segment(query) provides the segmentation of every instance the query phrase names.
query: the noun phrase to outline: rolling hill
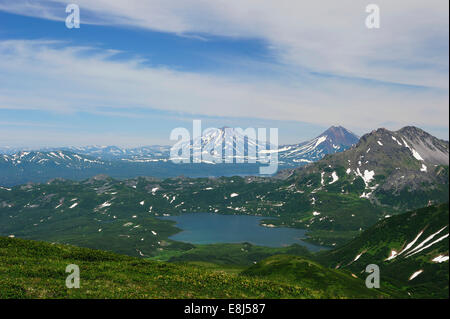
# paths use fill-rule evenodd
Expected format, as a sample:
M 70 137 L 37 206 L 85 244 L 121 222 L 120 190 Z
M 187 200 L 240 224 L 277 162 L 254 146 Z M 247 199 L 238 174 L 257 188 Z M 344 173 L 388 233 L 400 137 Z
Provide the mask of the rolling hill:
M 384 295 L 386 297 L 390 295 L 384 289 L 380 290 L 368 289 L 363 280 L 354 277 L 349 273 L 327 268 L 315 262 L 298 256 L 282 255 L 277 255 L 268 258 L 254 265 L 242 272 L 243 275 L 255 278 L 263 278 L 278 282 L 297 284 L 307 287 L 319 287 L 327 298 L 337 298 L 341 295 L 349 296 L 352 298 L 359 298 L 369 293 Z M 394 296 L 396 292 L 391 292 Z
M 320 289 L 305 287 L 300 284 L 285 283 L 235 274 L 230 274 L 220 270 L 211 271 L 199 267 L 151 261 L 90 249 L 25 240 L 0 237 L 0 270 L 2 274 L 0 278 L 0 298 L 106 298 L 179 298 L 183 299 L 198 298 L 306 298 L 326 298 L 330 296 Z M 68 264 L 77 264 L 80 269 L 80 289 L 66 289 L 65 281 L 68 274 L 65 270 Z M 358 298 L 377 298 L 386 297 L 386 295 L 367 289 L 359 293 Z M 340 292 L 334 297 L 349 298 L 355 294 L 348 295 L 344 292 Z M 349 280 L 356 284 L 353 279 L 343 276 L 342 281 Z
M 449 203 L 436 206 L 431 206 L 387 218 L 381 221 L 344 246 L 331 251 L 318 253 L 317 260 L 330 267 L 338 269 L 346 269 L 357 274 L 362 273 L 368 264 L 377 264 L 380 268 L 381 280 L 393 285 L 413 297 L 420 298 L 449 298 L 449 242 L 448 238 L 449 232 Z

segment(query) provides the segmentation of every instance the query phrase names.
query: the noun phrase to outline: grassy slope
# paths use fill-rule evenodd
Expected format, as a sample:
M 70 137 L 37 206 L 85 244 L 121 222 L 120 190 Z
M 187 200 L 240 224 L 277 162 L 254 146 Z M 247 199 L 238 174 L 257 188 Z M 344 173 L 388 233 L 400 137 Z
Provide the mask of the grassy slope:
M 387 297 L 391 294 L 386 291 L 382 291 L 374 289 L 368 289 L 362 279 L 354 278 L 349 273 L 326 268 L 317 263 L 299 256 L 280 255 L 276 255 L 262 261 L 244 271 L 242 274 L 256 278 L 266 278 L 278 282 L 283 282 L 293 284 L 299 284 L 305 287 L 315 287 L 321 290 L 326 298 L 337 298 L 343 295 L 353 298 L 370 297 L 374 298 Z
M 278 282 L 232 274 L 221 271 L 191 266 L 151 261 L 84 248 L 18 239 L 0 237 L 0 298 L 7 298 L 322 298 L 330 296 L 319 288 L 306 287 L 301 284 Z M 66 289 L 65 284 L 66 275 L 65 269 L 68 264 L 76 264 L 80 267 L 81 289 Z M 373 297 L 378 295 L 371 290 L 359 297 Z M 341 298 L 351 297 L 344 292 L 334 296 Z
M 344 246 L 331 251 L 321 252 L 314 258 L 326 266 L 343 268 L 356 273 L 363 272 L 367 264 L 377 264 L 380 268 L 382 283 L 394 286 L 410 294 L 414 297 L 423 297 L 448 298 L 449 292 L 449 262 L 438 263 L 432 262 L 433 258 L 439 255 L 448 255 L 449 247 L 449 242 L 447 238 L 435 244 L 414 256 L 407 257 L 407 252 L 389 261 L 385 259 L 390 256 L 392 250 L 399 252 L 423 230 L 423 234 L 418 239 L 416 243 L 408 251 L 413 249 L 431 235 L 446 226 L 442 231 L 431 240 L 426 243 L 429 243 L 448 233 L 449 217 L 449 203 L 427 207 L 388 218 L 381 221 Z M 424 272 L 414 280 L 408 280 L 413 273 L 421 268 Z M 363 253 L 355 262 L 354 259 L 359 253 Z
M 0 237 L 0 270 L 2 274 L 0 281 L 0 298 L 20 298 L 24 297 L 37 298 L 313 298 L 321 296 L 320 292 L 292 285 L 270 282 L 263 280 L 256 280 L 215 271 L 210 271 L 200 268 L 144 260 L 126 256 L 100 251 L 63 245 L 54 245 L 46 243 Z M 81 278 L 81 289 L 66 289 L 65 284 L 65 267 L 72 263 L 80 266 Z

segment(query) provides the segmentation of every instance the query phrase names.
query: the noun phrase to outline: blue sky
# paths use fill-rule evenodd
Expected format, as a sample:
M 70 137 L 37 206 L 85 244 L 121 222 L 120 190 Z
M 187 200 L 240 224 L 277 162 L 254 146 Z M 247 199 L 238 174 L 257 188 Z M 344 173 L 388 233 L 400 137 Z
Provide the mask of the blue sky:
M 381 12 L 381 29 L 370 30 L 365 27 L 365 1 L 350 1 L 301 4 L 291 1 L 218 0 L 128 1 L 82 0 L 70 2 L 80 5 L 81 29 L 69 29 L 64 25 L 66 1 L 8 1 L 0 0 L 0 146 L 51 146 L 101 144 L 131 146 L 169 143 L 170 130 L 180 126 L 190 128 L 194 119 L 202 119 L 204 127 L 278 127 L 281 144 L 299 142 L 316 136 L 331 125 L 342 125 L 360 135 L 382 126 L 394 130 L 406 125 L 416 125 L 441 138 L 448 139 L 448 1 L 379 1 Z

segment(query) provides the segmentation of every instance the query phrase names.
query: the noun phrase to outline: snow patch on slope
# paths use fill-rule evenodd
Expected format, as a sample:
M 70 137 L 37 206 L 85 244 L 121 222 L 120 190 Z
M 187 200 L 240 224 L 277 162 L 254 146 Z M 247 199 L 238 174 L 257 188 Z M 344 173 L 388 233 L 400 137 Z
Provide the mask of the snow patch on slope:
M 413 280 L 415 278 L 423 272 L 423 270 L 419 270 L 415 272 L 409 277 L 409 281 Z
M 339 179 L 336 172 L 334 171 L 333 170 L 332 175 L 333 180 L 330 182 L 329 183 L 329 184 L 333 184 L 334 183 Z
M 433 262 L 440 263 L 444 262 L 449 260 L 449 256 L 440 255 L 432 259 Z

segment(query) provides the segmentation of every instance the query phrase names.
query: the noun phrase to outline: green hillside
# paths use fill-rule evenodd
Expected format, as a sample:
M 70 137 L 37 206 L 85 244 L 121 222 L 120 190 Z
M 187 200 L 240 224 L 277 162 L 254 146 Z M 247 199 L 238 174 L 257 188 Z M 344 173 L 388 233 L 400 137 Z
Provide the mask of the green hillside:
M 394 286 L 414 297 L 424 297 L 449 298 L 449 264 L 448 260 L 449 248 L 448 236 L 449 232 L 449 203 L 436 206 L 431 206 L 384 219 L 344 246 L 331 251 L 320 252 L 315 258 L 322 263 L 330 267 L 348 270 L 357 273 L 363 272 L 367 264 L 377 264 L 380 268 L 381 278 L 386 284 Z M 410 278 L 414 273 L 420 271 L 416 277 Z
M 321 290 L 326 298 L 338 298 L 343 295 L 353 298 L 369 297 L 376 298 L 382 296 L 386 297 L 390 295 L 383 290 L 369 289 L 365 286 L 364 280 L 355 278 L 349 273 L 326 268 L 315 262 L 298 256 L 280 255 L 276 255 L 262 261 L 244 271 L 242 274 L 256 278 L 264 278 L 272 280 L 276 282 L 282 282 L 292 284 L 298 284 L 302 286 L 310 288 L 314 287 Z
M 326 298 L 330 296 L 329 291 L 324 291 L 322 286 L 315 287 L 311 282 L 307 284 L 280 282 L 267 279 L 227 273 L 219 269 L 209 270 L 199 267 L 150 261 L 122 255 L 83 248 L 18 239 L 0 237 L 0 298 Z M 77 264 L 80 268 L 80 289 L 68 289 L 65 285 L 66 274 L 65 269 L 68 264 Z M 384 296 L 373 290 L 365 289 L 358 297 L 371 298 Z M 332 296 L 340 298 L 350 298 L 355 296 L 337 288 Z M 343 277 L 342 281 L 348 280 Z

